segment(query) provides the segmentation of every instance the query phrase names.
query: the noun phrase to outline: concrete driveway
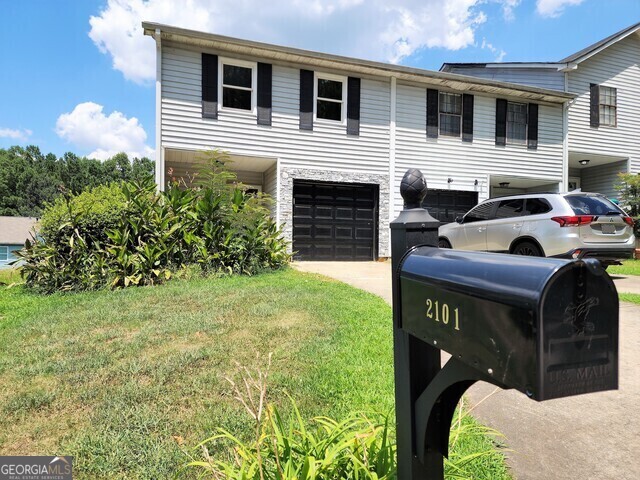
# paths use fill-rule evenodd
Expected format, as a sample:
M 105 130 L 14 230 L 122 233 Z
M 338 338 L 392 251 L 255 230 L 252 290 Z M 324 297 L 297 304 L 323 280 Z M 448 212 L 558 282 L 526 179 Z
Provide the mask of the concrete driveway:
M 498 390 L 490 384 L 479 382 L 468 391 L 468 397 L 474 407 L 473 414 L 484 423 L 503 433 L 510 451 L 507 456 L 515 478 L 522 480 L 569 480 L 580 479 L 607 480 L 640 480 L 640 439 L 640 306 L 622 302 L 620 310 L 620 390 L 610 392 L 603 392 L 542 402 L 532 401 L 519 392 Z M 389 262 L 299 262 L 294 265 L 298 270 L 322 274 L 376 294 L 391 304 L 391 268 Z M 615 276 L 614 281 L 619 291 L 640 294 L 640 277 Z

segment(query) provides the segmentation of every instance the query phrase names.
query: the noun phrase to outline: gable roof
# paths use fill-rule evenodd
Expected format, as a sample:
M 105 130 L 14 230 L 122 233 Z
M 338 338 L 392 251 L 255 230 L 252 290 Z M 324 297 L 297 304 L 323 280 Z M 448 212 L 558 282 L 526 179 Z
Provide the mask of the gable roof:
M 603 39 L 559 61 L 558 63 L 579 63 L 596 54 L 613 44 L 640 30 L 640 22 L 637 23 Z
M 556 62 L 499 62 L 477 63 L 443 63 L 439 70 L 442 72 L 449 72 L 453 69 L 458 68 L 497 68 L 501 67 L 512 68 L 529 68 L 546 69 L 553 68 L 559 70 L 570 69 L 575 68 L 576 65 L 607 48 L 615 43 L 640 30 L 640 21 L 591 45 L 575 53 Z
M 348 57 L 246 40 L 150 22 L 142 22 L 144 34 L 156 38 L 158 32 L 162 41 L 176 42 L 202 49 L 211 49 L 253 57 L 259 57 L 276 61 L 320 68 L 342 70 L 367 75 L 390 78 L 427 85 L 435 88 L 444 87 L 454 90 L 515 97 L 535 101 L 560 104 L 573 99 L 576 95 L 566 92 L 457 74 L 440 72 Z
M 24 245 L 25 241 L 31 238 L 31 233 L 38 219 L 31 217 L 18 217 L 0 216 L 0 244 L 5 245 Z

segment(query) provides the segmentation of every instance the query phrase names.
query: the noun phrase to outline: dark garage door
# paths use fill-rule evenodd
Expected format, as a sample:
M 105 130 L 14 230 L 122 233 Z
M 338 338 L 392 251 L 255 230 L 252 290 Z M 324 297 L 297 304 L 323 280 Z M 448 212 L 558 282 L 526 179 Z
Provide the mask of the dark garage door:
M 299 260 L 374 260 L 377 254 L 377 215 L 378 185 L 336 184 L 302 181 L 294 181 L 293 192 L 294 211 L 293 216 L 293 249 L 296 253 L 295 258 Z
M 457 215 L 462 215 L 478 204 L 478 193 L 469 191 L 441 190 L 435 190 L 429 190 L 423 202 L 423 206 L 428 209 L 429 213 L 435 218 L 444 223 L 454 222 Z

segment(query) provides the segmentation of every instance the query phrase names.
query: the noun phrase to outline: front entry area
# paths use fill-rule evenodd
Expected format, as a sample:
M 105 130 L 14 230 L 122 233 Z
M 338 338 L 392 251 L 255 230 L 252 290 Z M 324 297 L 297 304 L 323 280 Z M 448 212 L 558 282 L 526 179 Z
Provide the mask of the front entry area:
M 295 260 L 313 260 L 334 261 L 338 260 L 365 261 L 374 260 L 377 256 L 378 220 L 378 207 L 379 189 L 378 185 L 335 183 L 301 180 L 295 180 L 293 186 L 293 249 Z

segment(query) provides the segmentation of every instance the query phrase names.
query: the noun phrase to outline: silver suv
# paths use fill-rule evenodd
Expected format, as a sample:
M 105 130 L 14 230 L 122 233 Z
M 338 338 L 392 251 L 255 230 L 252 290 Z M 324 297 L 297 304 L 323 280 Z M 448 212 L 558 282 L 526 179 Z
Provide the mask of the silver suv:
M 564 258 L 596 257 L 605 265 L 619 264 L 621 259 L 632 258 L 634 249 L 633 219 L 602 194 L 579 192 L 565 193 L 536 193 L 507 196 L 485 200 L 461 217 L 456 218 L 456 222 L 441 226 L 439 230 L 439 247 L 449 248 Z

